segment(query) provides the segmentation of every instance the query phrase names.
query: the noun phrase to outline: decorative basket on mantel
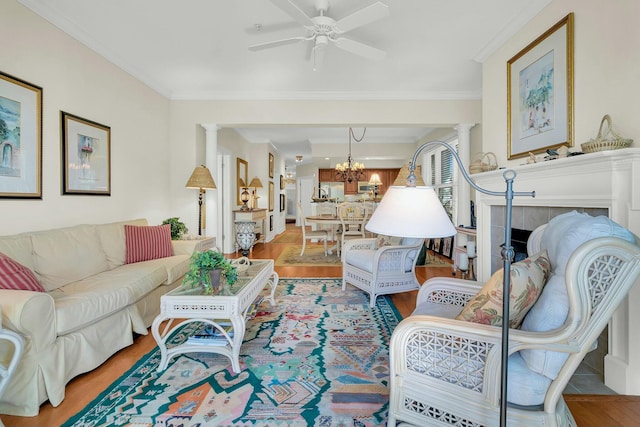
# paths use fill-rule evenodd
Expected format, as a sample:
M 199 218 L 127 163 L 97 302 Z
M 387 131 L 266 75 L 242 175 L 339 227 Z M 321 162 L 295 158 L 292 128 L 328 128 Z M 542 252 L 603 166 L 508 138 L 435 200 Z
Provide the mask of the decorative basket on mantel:
M 597 135 L 595 139 L 591 139 L 589 142 L 581 144 L 582 151 L 585 153 L 591 153 L 609 150 L 619 149 L 628 147 L 633 143 L 633 139 L 624 138 L 617 134 L 612 128 L 612 121 L 609 115 L 604 115 Z M 606 121 L 607 127 L 602 129 Z
M 473 174 L 477 173 L 490 171 L 494 170 L 498 168 L 497 159 L 494 153 L 490 152 L 485 153 L 481 152 L 475 155 L 471 162 L 469 166 L 469 173 Z

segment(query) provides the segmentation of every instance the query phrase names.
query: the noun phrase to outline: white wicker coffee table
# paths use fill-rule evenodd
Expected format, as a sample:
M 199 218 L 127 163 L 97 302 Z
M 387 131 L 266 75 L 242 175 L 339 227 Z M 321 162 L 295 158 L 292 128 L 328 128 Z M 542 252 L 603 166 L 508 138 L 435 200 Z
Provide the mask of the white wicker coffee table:
M 203 294 L 202 289 L 181 286 L 161 297 L 160 307 L 161 313 L 155 318 L 151 327 L 152 333 L 161 351 L 161 359 L 157 371 L 162 371 L 166 368 L 170 358 L 178 354 L 193 352 L 208 352 L 221 354 L 230 358 L 234 373 L 240 373 L 239 354 L 245 331 L 247 311 L 266 286 L 270 284 L 270 304 L 275 305 L 274 295 L 279 278 L 274 269 L 274 260 L 252 260 L 249 269 L 238 274 L 238 282 L 232 286 L 232 295 L 211 295 Z M 220 331 L 225 330 L 225 324 L 231 324 L 233 333 L 222 333 L 226 341 L 222 344 L 198 343 L 186 342 L 180 345 L 167 348 L 166 342 L 175 331 L 193 322 L 203 322 Z M 170 319 L 161 334 L 159 330 L 161 323 Z M 175 319 L 180 319 L 179 323 L 171 327 Z

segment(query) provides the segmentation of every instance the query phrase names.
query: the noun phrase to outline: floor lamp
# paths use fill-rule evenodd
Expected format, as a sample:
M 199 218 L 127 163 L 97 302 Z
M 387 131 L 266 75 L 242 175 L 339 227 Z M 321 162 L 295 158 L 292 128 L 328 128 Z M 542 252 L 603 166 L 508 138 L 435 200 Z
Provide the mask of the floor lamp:
M 365 228 L 374 233 L 403 237 L 428 238 L 439 238 L 455 235 L 456 231 L 433 188 L 425 186 L 417 186 L 415 172 L 417 159 L 420 152 L 427 148 L 443 147 L 452 153 L 465 179 L 476 191 L 493 196 L 504 196 L 506 203 L 506 214 L 504 244 L 501 253 L 503 261 L 503 320 L 501 342 L 501 387 L 500 410 L 500 426 L 506 427 L 508 350 L 509 334 L 509 305 L 511 264 L 514 256 L 514 250 L 511 243 L 512 200 L 514 196 L 526 196 L 535 197 L 535 192 L 514 192 L 512 188 L 516 172 L 507 168 L 503 173 L 507 189 L 503 192 L 490 191 L 477 186 L 467 172 L 455 150 L 443 141 L 431 141 L 420 146 L 414 155 L 409 167 L 409 172 L 405 186 L 393 186 L 389 188 Z
M 198 234 L 200 237 L 202 230 L 202 211 L 203 199 L 206 189 L 216 189 L 215 183 L 208 168 L 202 165 L 195 168 L 192 174 L 186 184 L 187 188 L 199 189 L 198 206 Z

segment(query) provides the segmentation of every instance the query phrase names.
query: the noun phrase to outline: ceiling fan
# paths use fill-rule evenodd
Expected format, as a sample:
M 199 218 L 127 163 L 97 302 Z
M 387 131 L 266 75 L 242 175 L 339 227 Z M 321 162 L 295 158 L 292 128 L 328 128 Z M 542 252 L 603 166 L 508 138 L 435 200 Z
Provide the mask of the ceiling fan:
M 376 2 L 357 11 L 341 19 L 337 20 L 325 15 L 329 7 L 329 0 L 315 0 L 315 5 L 318 15 L 311 18 L 291 0 L 270 0 L 277 6 L 301 24 L 306 30 L 306 36 L 298 36 L 249 46 L 249 50 L 254 51 L 307 41 L 312 43 L 312 54 L 314 62 L 314 70 L 321 68 L 326 47 L 331 44 L 351 53 L 373 60 L 381 60 L 387 55 L 384 51 L 360 42 L 340 36 L 345 33 L 383 18 L 389 15 L 388 6 L 380 2 Z

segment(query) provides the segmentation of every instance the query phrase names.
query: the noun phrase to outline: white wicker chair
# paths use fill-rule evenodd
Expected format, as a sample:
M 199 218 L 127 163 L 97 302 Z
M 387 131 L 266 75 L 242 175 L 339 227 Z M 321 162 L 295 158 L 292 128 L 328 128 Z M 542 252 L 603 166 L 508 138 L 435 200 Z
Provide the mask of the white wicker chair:
M 560 287 L 551 287 L 551 278 L 541 296 L 527 315 L 533 317 L 548 314 L 546 305 L 551 301 L 564 307 L 559 326 L 545 331 L 529 327 L 526 331 L 527 317 L 520 330 L 510 329 L 507 423 L 513 426 L 576 426 L 575 422 L 562 397 L 563 390 L 586 354 L 594 348 L 594 344 L 616 309 L 640 276 L 640 250 L 637 239 L 625 230 L 631 237 L 624 240 L 618 237 L 598 237 L 589 239 L 567 254 L 568 259 L 553 258 L 554 248 L 545 247 L 545 238 L 554 238 L 553 233 L 542 238 L 546 225 L 534 231 L 529 240 L 529 254 L 536 253 L 542 248 L 548 249 L 552 269 L 559 272 Z M 419 291 L 416 312 L 401 322 L 393 333 L 390 346 L 390 398 L 388 426 L 405 425 L 420 425 L 494 426 L 499 424 L 501 328 L 462 321 L 453 318 L 483 284 L 453 278 L 434 278 L 426 282 Z M 512 404 L 530 389 L 540 402 L 526 406 Z M 530 356 L 542 356 L 546 366 L 538 367 L 530 364 Z M 545 294 L 546 290 L 560 289 L 564 292 L 566 285 L 565 297 L 559 298 L 554 294 Z M 550 366 L 555 373 L 555 377 L 547 372 Z M 555 240 L 564 238 L 559 232 Z M 436 315 L 414 314 L 431 313 Z
M 339 204 L 338 205 L 336 211 L 341 224 L 338 236 L 338 254 L 340 257 L 342 248 L 345 242 L 351 239 L 366 238 L 365 225 L 370 216 L 370 212 L 367 206 L 361 202 L 344 202 Z
M 370 295 L 370 306 L 374 308 L 377 296 L 414 290 L 420 287 L 415 275 L 415 267 L 424 239 L 404 238 L 401 245 L 385 246 L 375 249 L 376 238 L 345 240 L 342 254 L 343 272 L 343 278 L 342 289 L 345 290 L 348 283 L 361 289 Z

